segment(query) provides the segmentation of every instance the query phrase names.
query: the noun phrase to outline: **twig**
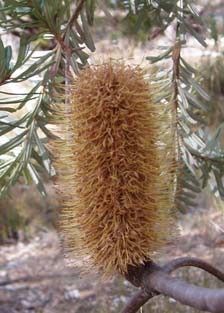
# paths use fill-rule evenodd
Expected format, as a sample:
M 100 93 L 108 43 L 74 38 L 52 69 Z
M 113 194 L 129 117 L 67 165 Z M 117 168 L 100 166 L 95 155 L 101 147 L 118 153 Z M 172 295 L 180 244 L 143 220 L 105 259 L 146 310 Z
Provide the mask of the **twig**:
M 213 289 L 213 290 L 206 288 L 196 286 L 188 283 L 176 278 L 174 278 L 167 274 L 162 271 L 158 271 L 150 274 L 145 280 L 145 284 L 146 291 L 149 289 L 150 292 L 152 288 L 157 291 L 161 294 L 168 296 L 180 302 L 181 303 L 203 311 L 208 311 L 214 313 L 223 313 L 224 307 L 224 289 Z
M 65 30 L 64 35 L 65 37 L 65 35 L 69 28 L 70 29 L 72 27 L 73 23 L 77 20 L 82 9 L 84 4 L 85 0 L 80 0 L 75 10 L 67 24 Z
M 173 48 L 172 54 L 173 66 L 173 76 L 174 94 L 174 100 L 176 109 L 177 111 L 178 105 L 178 83 L 180 76 L 180 58 L 181 46 L 181 42 L 178 40 L 175 44 Z
M 80 50 L 83 48 L 73 49 L 69 46 L 68 32 L 71 28 L 74 23 L 76 22 L 83 7 L 85 0 L 80 0 L 77 5 L 75 10 L 68 22 L 65 28 L 62 36 L 57 34 L 54 34 L 57 41 L 65 55 L 66 63 L 66 75 L 67 77 L 70 76 L 70 72 L 69 69 L 71 61 L 70 63 L 70 61 L 72 53 L 78 50 Z
M 199 268 L 206 271 L 220 280 L 224 282 L 224 273 L 217 269 L 213 266 L 206 262 L 197 258 L 189 257 L 183 257 L 171 261 L 162 267 L 164 272 L 168 273 L 169 274 L 177 269 L 184 267 L 191 266 Z
M 169 273 L 179 268 L 185 266 L 192 266 L 200 268 L 215 276 L 222 281 L 224 281 L 224 273 L 220 271 L 208 263 L 196 258 L 188 258 L 186 257 L 174 260 L 161 267 L 152 262 L 148 262 L 144 266 L 136 267 L 130 267 L 129 271 L 126 277 L 133 285 L 141 287 L 141 291 L 134 295 L 123 310 L 122 313 L 134 313 L 138 311 L 140 307 L 154 296 L 159 294 L 169 296 L 183 304 L 185 304 L 197 309 L 214 313 L 223 313 L 224 305 L 224 289 L 210 289 L 196 286 L 179 279 L 171 277 Z
M 159 294 L 153 291 L 151 293 L 147 292 L 143 291 L 145 290 L 140 290 L 131 298 L 122 312 L 123 313 L 134 313 L 138 311 L 146 302 L 155 296 Z

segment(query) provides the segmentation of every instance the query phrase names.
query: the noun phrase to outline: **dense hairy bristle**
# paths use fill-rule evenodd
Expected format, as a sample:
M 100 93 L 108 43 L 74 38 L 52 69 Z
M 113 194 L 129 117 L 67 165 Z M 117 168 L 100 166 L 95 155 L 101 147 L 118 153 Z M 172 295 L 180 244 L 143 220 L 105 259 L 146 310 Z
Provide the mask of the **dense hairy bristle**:
M 129 265 L 138 265 L 152 258 L 153 254 L 165 244 L 172 234 L 173 230 L 172 221 L 172 212 L 174 205 L 175 155 L 175 146 L 173 133 L 170 127 L 172 120 L 172 110 L 154 104 L 150 95 L 153 91 L 148 83 L 144 78 L 144 74 L 140 68 L 127 66 L 120 62 L 111 62 L 105 64 L 87 67 L 74 82 L 71 92 L 71 111 L 66 113 L 62 112 L 59 119 L 64 122 L 64 140 L 57 144 L 58 156 L 56 166 L 59 172 L 59 185 L 64 203 L 60 218 L 60 223 L 65 245 L 70 257 L 76 259 L 80 257 L 86 263 L 106 275 L 117 273 L 126 274 Z

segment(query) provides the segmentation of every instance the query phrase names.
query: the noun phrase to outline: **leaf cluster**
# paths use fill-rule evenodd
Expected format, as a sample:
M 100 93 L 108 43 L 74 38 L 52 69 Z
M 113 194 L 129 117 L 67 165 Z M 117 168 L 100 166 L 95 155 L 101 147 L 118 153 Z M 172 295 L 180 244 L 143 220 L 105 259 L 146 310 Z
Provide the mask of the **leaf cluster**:
M 206 89 L 206 85 L 213 84 L 210 79 L 204 77 L 204 83 L 201 85 L 203 71 L 192 67 L 188 60 L 184 59 L 181 54 L 181 48 L 185 45 L 187 36 L 192 35 L 201 45 L 206 46 L 204 37 L 200 30 L 204 27 L 203 22 L 189 1 L 184 1 L 185 5 L 181 8 L 178 3 L 174 4 L 176 8 L 171 12 L 175 15 L 176 27 L 176 41 L 175 45 L 168 48 L 159 55 L 155 57 L 147 57 L 151 64 L 162 60 L 172 64 L 162 78 L 164 86 L 163 91 L 163 95 L 159 94 L 159 100 L 173 101 L 177 116 L 177 133 L 179 145 L 179 157 L 183 164 L 180 173 L 178 180 L 178 186 L 179 190 L 176 201 L 178 206 L 181 211 L 185 211 L 190 207 L 196 205 L 195 199 L 202 189 L 208 185 L 212 186 L 212 190 L 218 195 L 223 198 L 224 184 L 223 186 L 224 166 L 224 151 L 220 144 L 222 131 L 223 127 L 223 123 L 216 125 L 215 129 L 211 130 L 206 123 L 206 119 L 211 113 L 211 98 Z M 212 77 L 211 72 L 208 70 L 208 77 Z M 217 89 L 219 83 L 213 82 Z M 201 26 L 196 28 L 191 25 L 197 25 Z M 189 19 L 193 21 L 190 25 Z
M 68 62 L 71 71 L 77 73 L 87 63 L 88 53 L 83 49 L 87 47 L 91 52 L 95 49 L 89 28 L 89 22 L 93 20 L 93 15 L 91 3 L 86 3 L 84 7 L 80 7 L 80 19 L 72 19 L 71 0 L 60 1 L 24 0 L 20 1 L 12 0 L 0 1 L 0 12 L 1 16 L 0 27 L 6 31 L 20 36 L 20 44 L 17 56 L 14 55 L 12 46 L 5 46 L 0 38 L 0 131 L 1 140 L 0 149 L 0 194 L 5 195 L 11 185 L 23 176 L 26 182 L 34 182 L 42 195 L 46 195 L 43 180 L 40 174 L 45 172 L 50 176 L 56 174 L 51 162 L 52 156 L 47 146 L 49 138 L 54 139 L 51 122 L 55 112 L 55 95 L 58 91 L 58 83 L 65 84 L 65 69 Z M 37 41 L 42 38 L 53 42 L 53 46 L 49 44 L 49 49 L 41 54 Z M 26 93 L 18 93 L 22 82 L 28 82 L 31 86 Z M 6 92 L 4 86 L 11 84 L 17 87 L 15 92 Z

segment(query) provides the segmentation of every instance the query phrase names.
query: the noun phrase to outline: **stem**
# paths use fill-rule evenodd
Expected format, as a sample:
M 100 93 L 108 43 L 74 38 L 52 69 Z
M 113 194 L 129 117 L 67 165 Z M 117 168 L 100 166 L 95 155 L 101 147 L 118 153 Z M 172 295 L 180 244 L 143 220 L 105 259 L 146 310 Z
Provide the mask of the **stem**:
M 168 273 L 169 274 L 177 269 L 182 267 L 191 266 L 199 268 L 204 270 L 214 276 L 220 280 L 224 282 L 224 273 L 217 269 L 213 266 L 206 262 L 197 258 L 187 257 L 182 257 L 184 258 L 179 258 L 171 261 L 164 266 L 163 267 L 164 272 Z
M 162 271 L 157 271 L 152 273 L 145 278 L 144 286 L 146 290 L 151 292 L 152 288 L 158 292 L 162 294 L 170 297 L 180 302 L 181 303 L 203 311 L 208 311 L 214 313 L 223 313 L 224 307 L 224 289 L 213 289 L 213 290 L 206 288 L 196 286 L 188 283 L 176 278 L 170 276 Z
M 179 70 L 180 62 L 180 61 L 181 43 L 178 39 L 173 48 L 172 54 L 173 66 L 173 77 L 174 95 L 175 108 L 177 111 L 178 105 L 178 83 L 180 76 L 180 68 Z
M 66 32 L 69 31 L 67 30 L 71 28 L 74 23 L 78 18 L 81 11 L 83 7 L 85 0 L 80 0 L 78 3 L 76 8 L 69 21 L 68 20 L 68 24 L 66 26 L 64 34 L 66 34 Z
M 155 296 L 159 294 L 154 292 L 153 291 L 149 293 L 150 292 L 145 292 L 144 290 L 140 290 L 131 298 L 122 312 L 123 313 L 134 313 L 138 311 L 146 302 Z
M 132 284 L 142 288 L 139 292 L 134 295 L 123 310 L 122 313 L 134 313 L 138 311 L 142 305 L 155 296 L 161 294 L 171 297 L 181 303 L 203 311 L 208 311 L 212 313 L 223 313 L 224 303 L 224 289 L 211 289 L 195 286 L 180 279 L 174 278 L 169 275 L 172 271 L 184 266 L 192 266 L 200 268 L 210 273 L 222 281 L 224 281 L 224 273 L 220 271 L 208 263 L 196 258 L 184 257 L 185 258 L 176 259 L 161 267 L 151 261 L 138 267 L 130 267 L 126 277 Z
M 85 2 L 85 0 L 80 0 L 77 5 L 76 8 L 68 22 L 64 30 L 63 36 L 56 34 L 55 33 L 55 38 L 60 46 L 61 46 L 61 50 L 64 52 L 66 61 L 65 68 L 65 77 L 68 82 L 70 77 L 71 76 L 70 73 L 71 56 L 74 51 L 82 49 L 83 48 L 73 49 L 69 46 L 69 32 L 74 23 L 78 21 L 77 20 Z

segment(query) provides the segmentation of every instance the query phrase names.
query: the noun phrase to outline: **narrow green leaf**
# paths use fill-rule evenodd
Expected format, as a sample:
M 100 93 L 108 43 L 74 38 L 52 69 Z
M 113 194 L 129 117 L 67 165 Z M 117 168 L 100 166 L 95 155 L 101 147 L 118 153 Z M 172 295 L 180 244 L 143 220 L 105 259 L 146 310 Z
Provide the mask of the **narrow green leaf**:
M 46 197 L 46 191 L 40 177 L 37 172 L 34 166 L 32 165 L 34 164 L 29 163 L 27 167 L 27 168 L 30 173 L 30 175 L 33 181 L 37 187 L 40 193 L 43 197 Z
M 190 24 L 187 24 L 189 23 L 185 21 L 187 20 L 183 20 L 183 24 L 184 26 L 191 35 L 199 42 L 202 46 L 207 47 L 207 44 L 201 34 L 200 34 L 193 29 Z
M 20 145 L 23 141 L 26 134 L 27 134 L 27 130 L 24 131 L 20 134 L 14 137 L 4 144 L 3 143 L 0 147 L 0 155 L 4 154 L 16 147 Z
M 46 69 L 46 66 L 41 67 L 47 59 L 48 59 L 52 56 L 54 52 L 50 51 L 52 52 L 46 54 L 45 56 L 38 58 L 38 60 L 32 64 L 29 68 L 25 70 L 17 76 L 11 79 L 12 82 L 19 81 L 21 82 L 22 81 L 29 78 L 30 77 L 36 75 L 45 69 Z M 49 66 L 49 63 L 46 65 Z
M 181 196 L 178 196 L 177 204 L 179 201 L 185 204 L 185 206 L 194 207 L 196 206 L 196 202 L 192 201 L 194 200 L 188 199 L 190 198 L 183 195 L 179 195 Z
M 6 63 L 5 56 L 5 49 L 2 41 L 0 37 L 0 82 L 3 81 L 4 77 L 5 69 L 5 61 Z
M 85 38 L 85 42 L 88 48 L 93 52 L 95 51 L 95 47 L 89 28 L 88 23 L 83 11 L 81 11 L 81 15 L 80 13 L 83 29 L 83 30 Z
M 171 47 L 168 49 L 163 53 L 162 53 L 158 56 L 153 56 L 149 57 L 151 56 L 146 57 L 146 60 L 149 60 L 152 64 L 157 62 L 163 59 L 164 59 L 168 58 L 171 54 L 173 48 Z
M 224 187 L 222 177 L 223 179 L 223 175 L 221 175 L 221 173 L 217 170 L 213 170 L 214 175 L 216 180 L 218 190 L 221 198 L 224 198 Z

